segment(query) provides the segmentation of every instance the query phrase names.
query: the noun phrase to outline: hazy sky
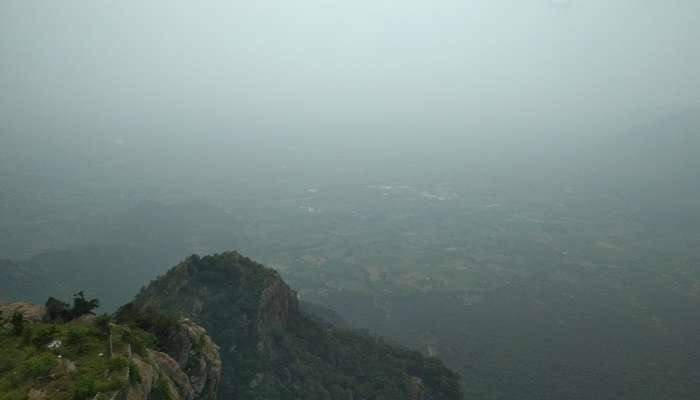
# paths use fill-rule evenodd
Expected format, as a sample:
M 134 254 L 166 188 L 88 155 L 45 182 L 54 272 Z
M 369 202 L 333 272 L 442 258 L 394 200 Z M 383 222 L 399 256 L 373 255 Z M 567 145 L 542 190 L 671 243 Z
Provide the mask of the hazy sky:
M 640 119 L 696 108 L 700 101 L 700 2 L 693 0 L 428 0 L 172 1 L 67 1 L 2 0 L 0 8 L 0 136 L 43 138 L 48 142 L 134 146 L 151 149 L 155 146 L 246 146 L 251 140 L 263 144 L 258 150 L 318 143 L 327 146 L 420 148 L 427 143 L 471 143 L 496 138 L 495 143 L 508 139 L 514 145 L 557 137 L 576 138 L 633 126 Z

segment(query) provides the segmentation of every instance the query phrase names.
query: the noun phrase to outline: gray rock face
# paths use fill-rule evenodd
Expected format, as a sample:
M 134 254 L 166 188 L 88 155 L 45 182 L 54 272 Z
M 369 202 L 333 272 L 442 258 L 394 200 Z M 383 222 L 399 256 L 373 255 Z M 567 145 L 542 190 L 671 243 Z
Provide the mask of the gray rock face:
M 43 320 L 46 315 L 46 309 L 42 306 L 28 303 L 19 302 L 15 303 L 0 303 L 0 321 L 9 321 L 16 312 L 23 315 L 25 321 L 34 322 L 39 322 Z
M 170 354 L 189 378 L 190 383 L 198 399 L 214 399 L 221 377 L 221 360 L 219 356 L 219 348 L 211 339 L 204 328 L 189 320 L 183 320 L 179 329 L 172 339 L 173 349 Z
M 202 327 L 188 320 L 183 320 L 168 349 L 168 354 L 148 349 L 146 358 L 135 354 L 131 356 L 132 365 L 136 366 L 135 370 L 128 372 L 139 376 L 130 376 L 129 384 L 117 398 L 122 398 L 128 400 L 152 400 L 166 398 L 177 400 L 215 400 L 221 376 L 221 361 L 219 357 L 219 348 L 214 343 Z

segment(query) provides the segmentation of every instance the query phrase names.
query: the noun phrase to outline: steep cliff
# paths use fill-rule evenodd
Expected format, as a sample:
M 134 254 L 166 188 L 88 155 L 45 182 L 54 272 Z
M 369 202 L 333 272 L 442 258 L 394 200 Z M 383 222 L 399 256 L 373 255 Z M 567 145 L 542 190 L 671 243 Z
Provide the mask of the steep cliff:
M 150 400 L 164 399 L 175 400 L 215 400 L 221 371 L 218 349 L 204 329 L 191 321 L 184 320 L 175 322 L 167 336 L 159 337 L 135 327 L 115 323 L 108 317 L 86 316 L 66 323 L 49 321 L 44 307 L 24 303 L 0 304 L 0 400 L 28 399 L 33 400 L 76 400 L 87 399 Z
M 276 272 L 234 252 L 204 257 L 192 256 L 149 285 L 124 309 L 145 312 L 155 309 L 192 319 L 206 328 L 220 347 L 224 373 L 220 393 L 221 399 L 407 399 L 426 400 L 459 399 L 460 395 L 457 376 L 439 361 L 389 344 L 378 338 L 338 329 L 318 322 L 301 311 L 295 294 Z

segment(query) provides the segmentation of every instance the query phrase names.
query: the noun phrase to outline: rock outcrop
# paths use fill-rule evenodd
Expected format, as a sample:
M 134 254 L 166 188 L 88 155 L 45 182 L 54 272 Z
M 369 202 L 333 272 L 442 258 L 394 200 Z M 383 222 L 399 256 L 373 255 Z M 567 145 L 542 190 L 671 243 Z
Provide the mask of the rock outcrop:
M 198 399 L 215 399 L 221 376 L 221 360 L 219 354 L 219 348 L 212 340 L 205 329 L 190 320 L 186 319 L 181 322 L 178 331 L 173 335 L 169 349 L 169 354 L 187 375 L 191 386 Z
M 0 321 L 9 321 L 15 313 L 22 314 L 24 321 L 35 322 L 41 322 L 46 316 L 46 308 L 42 306 L 23 302 L 17 302 L 15 303 L 0 303 Z
M 154 400 L 163 398 L 175 400 L 212 400 L 216 399 L 219 384 L 221 377 L 221 363 L 218 346 L 211 340 L 205 329 L 189 320 L 182 320 L 169 341 L 167 348 L 167 353 L 148 349 L 145 355 L 133 354 L 129 348 L 125 356 L 129 358 L 131 370 L 127 371 L 129 384 L 115 395 L 114 399 L 137 400 Z

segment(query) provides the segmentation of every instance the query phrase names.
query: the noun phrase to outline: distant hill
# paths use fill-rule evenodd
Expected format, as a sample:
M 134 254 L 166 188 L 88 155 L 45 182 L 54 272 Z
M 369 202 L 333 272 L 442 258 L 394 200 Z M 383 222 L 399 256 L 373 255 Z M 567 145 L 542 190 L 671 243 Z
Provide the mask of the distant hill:
M 10 302 L 19 300 L 32 301 L 41 301 L 46 293 L 55 293 L 56 286 L 42 277 L 40 273 L 26 263 L 21 263 L 10 260 L 0 259 L 0 301 Z
M 57 297 L 68 298 L 78 291 L 83 290 L 92 295 L 99 295 L 102 302 L 101 311 L 111 312 L 134 296 L 142 285 L 164 271 L 171 259 L 161 251 L 143 246 L 97 244 L 44 252 L 29 259 L 20 261 L 8 260 L 0 260 L 0 301 L 27 301 L 41 304 L 49 294 Z

